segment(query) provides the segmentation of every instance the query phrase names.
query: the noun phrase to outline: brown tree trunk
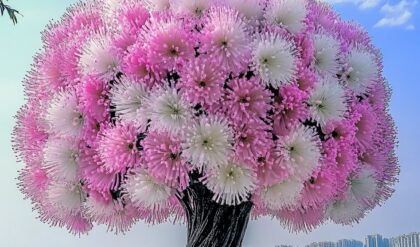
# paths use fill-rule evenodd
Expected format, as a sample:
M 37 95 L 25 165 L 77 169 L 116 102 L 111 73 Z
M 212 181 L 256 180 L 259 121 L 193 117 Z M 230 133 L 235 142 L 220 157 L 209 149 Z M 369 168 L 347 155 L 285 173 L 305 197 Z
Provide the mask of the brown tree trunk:
M 213 193 L 209 190 L 197 179 L 192 179 L 190 186 L 184 191 L 180 193 L 178 197 L 186 213 L 188 228 L 188 236 L 187 247 L 241 247 L 249 219 L 250 213 L 252 206 L 252 202 L 248 201 L 236 206 L 220 205 L 212 200 Z

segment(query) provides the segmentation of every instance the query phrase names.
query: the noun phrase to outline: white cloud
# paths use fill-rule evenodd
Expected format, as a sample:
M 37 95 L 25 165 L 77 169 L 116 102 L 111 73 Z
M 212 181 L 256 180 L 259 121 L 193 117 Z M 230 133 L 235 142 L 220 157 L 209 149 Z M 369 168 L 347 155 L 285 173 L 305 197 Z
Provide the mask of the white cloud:
M 343 3 L 351 3 L 356 4 L 359 8 L 364 9 L 374 8 L 375 7 L 379 5 L 379 3 L 383 0 L 324 0 L 324 1 L 332 4 Z
M 417 4 L 417 0 L 411 1 L 404 0 L 400 0 L 397 4 L 391 4 L 387 3 L 381 7 L 381 11 L 385 16 L 376 23 L 374 27 L 388 27 L 405 26 L 409 30 L 415 29 L 414 25 L 409 23 L 413 15 L 412 8 Z

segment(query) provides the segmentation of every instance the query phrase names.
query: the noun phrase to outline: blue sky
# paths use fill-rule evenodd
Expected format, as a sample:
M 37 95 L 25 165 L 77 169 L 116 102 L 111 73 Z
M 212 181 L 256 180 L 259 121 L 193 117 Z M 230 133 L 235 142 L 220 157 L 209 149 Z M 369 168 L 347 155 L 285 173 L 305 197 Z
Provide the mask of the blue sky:
M 344 19 L 358 21 L 371 33 L 374 44 L 382 50 L 384 56 L 385 74 L 393 90 L 391 110 L 399 130 L 399 143 L 398 154 L 401 166 L 400 182 L 396 185 L 396 193 L 383 207 L 377 208 L 358 225 L 344 227 L 331 224 L 327 224 L 308 234 L 290 234 L 280 226 L 278 222 L 267 218 L 251 222 L 246 237 L 244 246 L 274 246 L 281 243 L 299 245 L 314 241 L 327 240 L 337 240 L 343 238 L 363 239 L 365 235 L 373 233 L 383 233 L 386 237 L 414 231 L 420 231 L 420 185 L 418 181 L 420 174 L 420 102 L 420 58 L 420 2 L 413 0 L 329 0 Z M 81 247 L 90 246 L 110 247 L 119 244 L 123 246 L 183 246 L 185 242 L 185 231 L 183 227 L 167 224 L 156 226 L 149 226 L 139 223 L 126 236 L 115 236 L 102 227 L 97 228 L 88 235 L 80 238 L 70 235 L 63 229 L 51 228 L 37 220 L 29 202 L 25 200 L 16 187 L 17 172 L 23 164 L 17 164 L 10 146 L 10 134 L 14 123 L 13 116 L 23 102 L 21 81 L 30 66 L 34 53 L 41 47 L 40 32 L 51 19 L 57 19 L 73 0 L 65 1 L 44 0 L 38 1 L 10 0 L 10 4 L 20 10 L 24 15 L 14 27 L 6 17 L 0 18 L 0 153 L 2 169 L 0 173 L 0 240 L 2 246 L 24 247 L 29 246 L 77 246 Z

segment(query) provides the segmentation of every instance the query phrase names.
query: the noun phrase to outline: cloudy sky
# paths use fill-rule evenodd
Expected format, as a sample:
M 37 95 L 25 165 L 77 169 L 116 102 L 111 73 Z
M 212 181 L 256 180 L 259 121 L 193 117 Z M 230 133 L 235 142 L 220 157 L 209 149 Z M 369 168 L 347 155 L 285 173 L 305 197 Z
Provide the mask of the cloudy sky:
M 399 183 L 396 187 L 397 193 L 382 207 L 376 209 L 358 225 L 344 227 L 331 224 L 327 224 L 308 234 L 291 234 L 281 228 L 277 221 L 266 219 L 251 222 L 245 240 L 245 247 L 270 247 L 279 244 L 287 244 L 302 245 L 313 241 L 328 240 L 337 240 L 343 238 L 363 239 L 365 235 L 373 233 L 383 233 L 386 237 L 414 231 L 420 231 L 420 185 L 419 181 L 420 171 L 420 109 L 419 97 L 420 89 L 420 46 L 420 4 L 415 0 L 329 0 L 345 19 L 358 21 L 371 33 L 374 43 L 384 52 L 385 74 L 393 89 L 391 109 L 399 130 L 399 139 L 400 143 L 398 151 L 402 170 Z M 40 33 L 50 19 L 58 18 L 69 4 L 76 1 L 58 1 L 50 0 L 36 1 L 10 0 L 9 2 L 24 14 L 17 26 L 13 26 L 6 17 L 0 18 L 0 162 L 2 168 L 0 174 L 0 246 L 20 247 L 41 246 L 46 247 L 61 246 L 65 247 L 76 246 L 80 247 L 95 246 L 107 247 L 116 246 L 143 246 L 147 247 L 170 246 L 185 246 L 185 231 L 183 227 L 170 225 L 149 226 L 139 223 L 126 236 L 116 236 L 107 232 L 103 227 L 96 228 L 88 236 L 74 237 L 62 229 L 52 228 L 39 222 L 28 201 L 24 201 L 16 186 L 17 171 L 23 164 L 17 164 L 10 147 L 10 133 L 13 126 L 13 116 L 23 101 L 21 82 L 31 63 L 33 54 L 41 46 Z

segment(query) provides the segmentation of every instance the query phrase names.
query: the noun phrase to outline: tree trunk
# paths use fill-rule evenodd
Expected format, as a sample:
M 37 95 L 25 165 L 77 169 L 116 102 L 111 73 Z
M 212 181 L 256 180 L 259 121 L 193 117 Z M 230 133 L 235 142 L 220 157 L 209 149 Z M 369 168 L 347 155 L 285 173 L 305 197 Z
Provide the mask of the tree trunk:
M 187 247 L 241 247 L 249 219 L 250 213 L 252 206 L 252 202 L 248 201 L 236 206 L 220 205 L 212 200 L 213 193 L 204 186 L 198 179 L 194 179 L 186 190 L 180 193 L 178 198 L 183 206 L 186 213 L 188 226 L 188 236 Z

